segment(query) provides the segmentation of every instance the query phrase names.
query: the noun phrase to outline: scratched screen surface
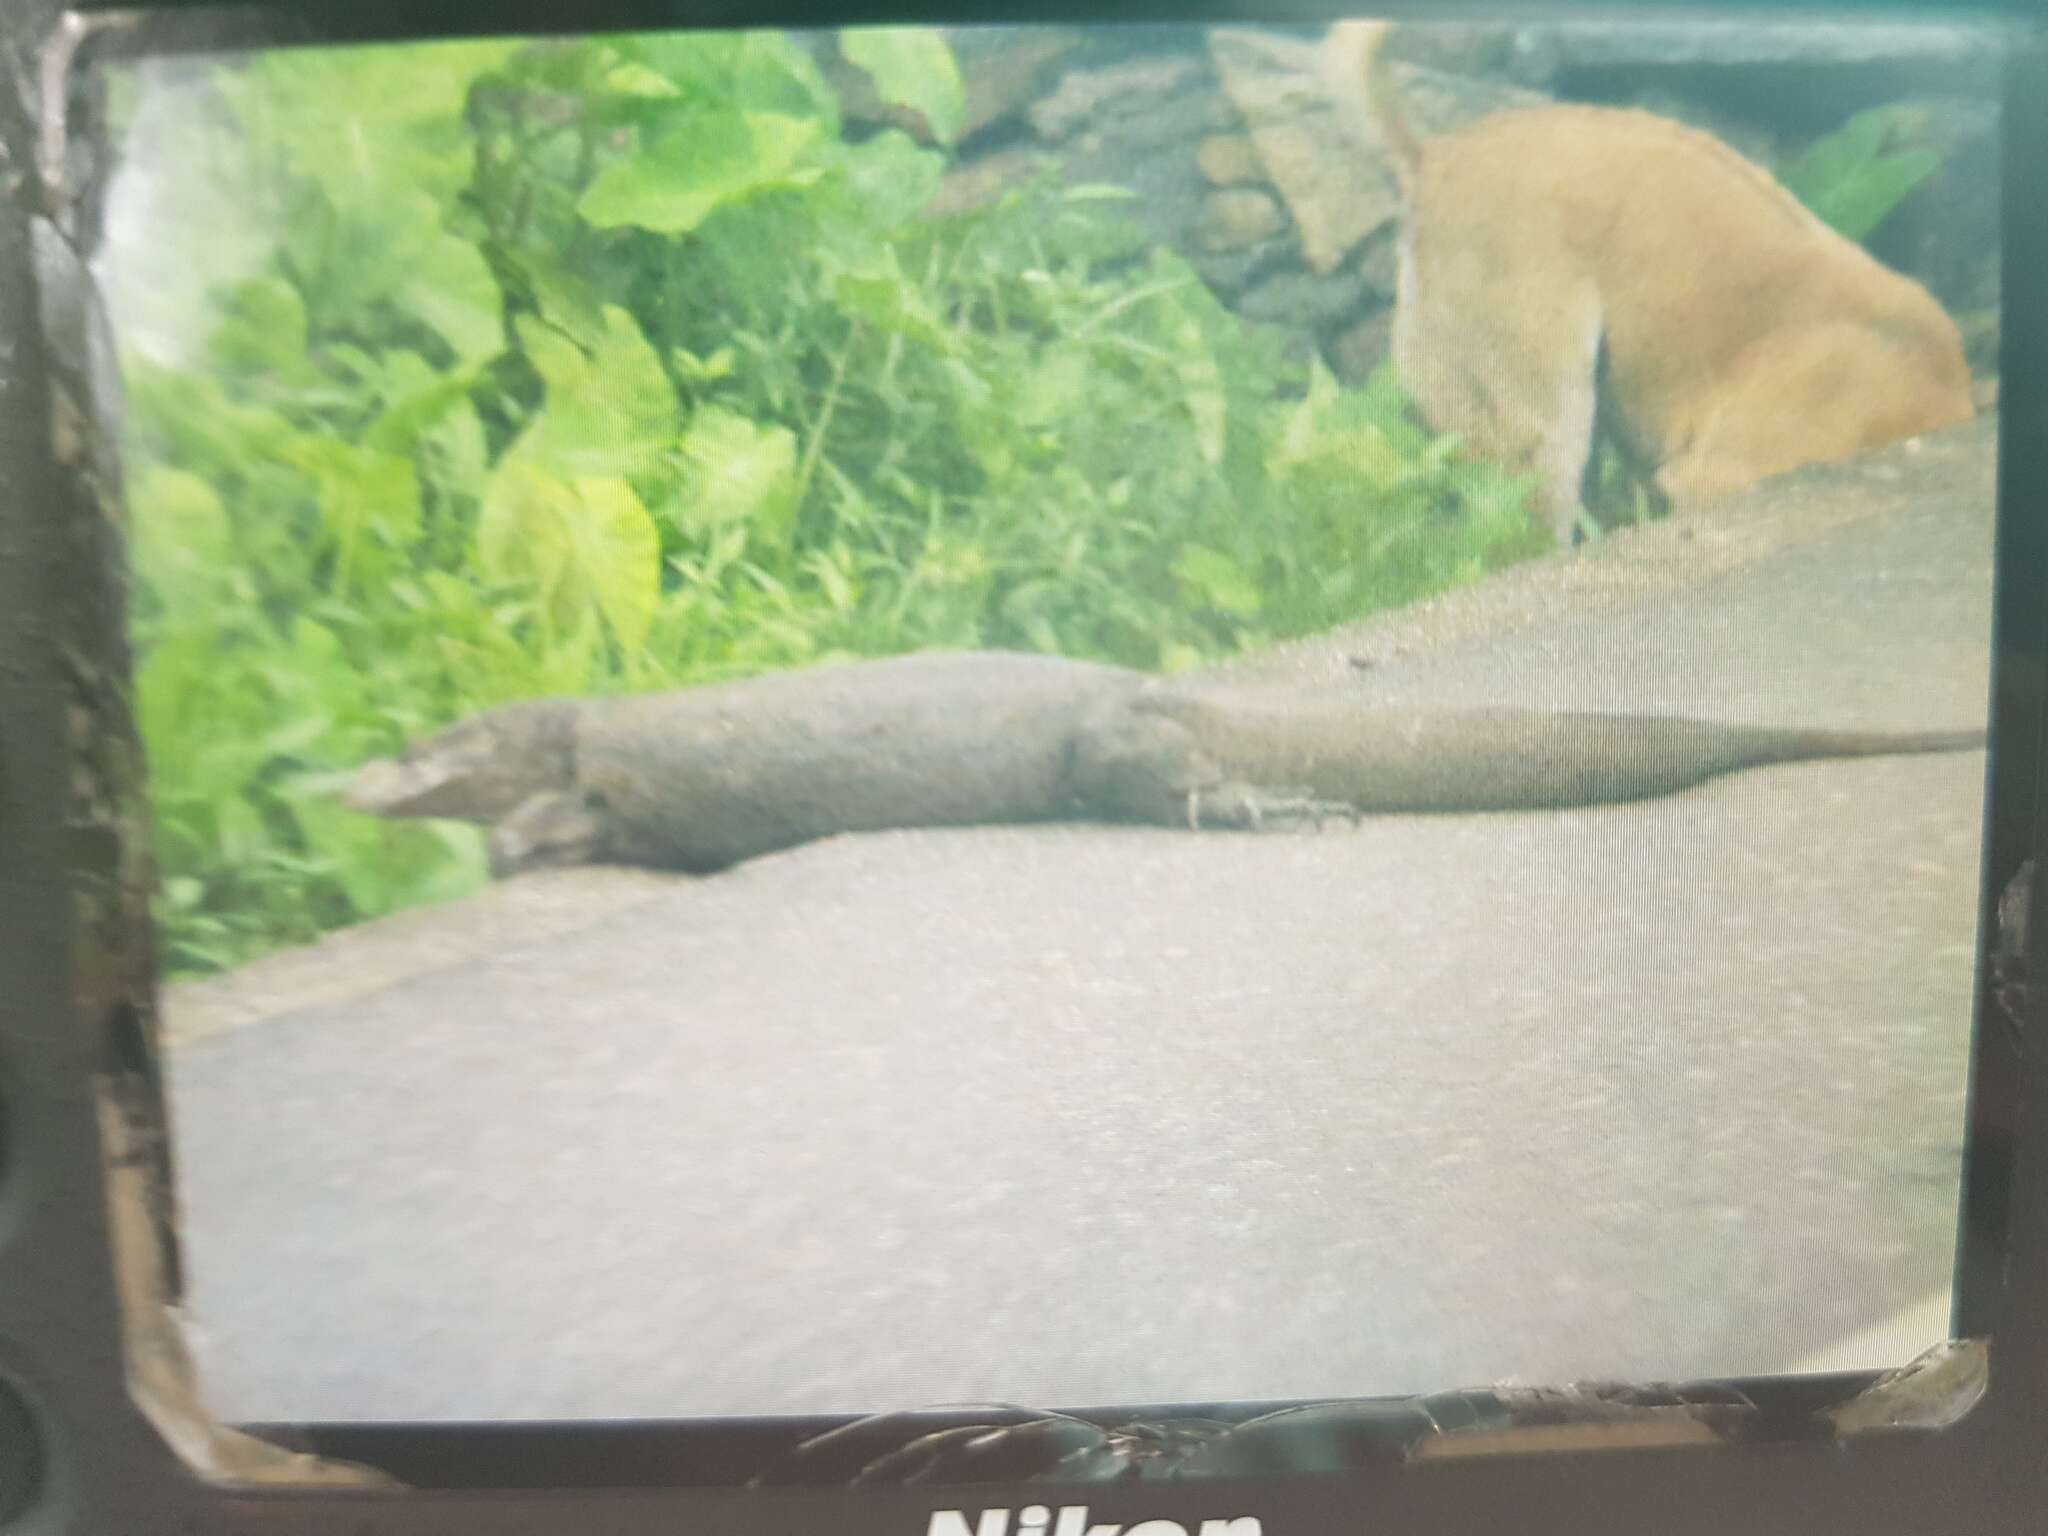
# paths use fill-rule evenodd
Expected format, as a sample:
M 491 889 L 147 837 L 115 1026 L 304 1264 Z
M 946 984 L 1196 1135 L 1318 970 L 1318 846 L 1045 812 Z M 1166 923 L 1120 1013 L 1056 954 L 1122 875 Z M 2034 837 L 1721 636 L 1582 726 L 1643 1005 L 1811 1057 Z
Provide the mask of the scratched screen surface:
M 258 52 L 109 66 L 121 133 L 98 269 L 122 351 L 139 711 L 151 763 L 167 1047 L 193 1346 L 215 1411 L 254 1421 L 842 1414 L 991 1399 L 1055 1407 L 1348 1397 L 1594 1377 L 1665 1380 L 1895 1365 L 1947 1334 L 1977 936 L 1996 424 L 1998 44 L 1988 31 L 1745 24 L 1401 26 L 1388 37 L 1284 27 L 1102 27 L 612 36 Z

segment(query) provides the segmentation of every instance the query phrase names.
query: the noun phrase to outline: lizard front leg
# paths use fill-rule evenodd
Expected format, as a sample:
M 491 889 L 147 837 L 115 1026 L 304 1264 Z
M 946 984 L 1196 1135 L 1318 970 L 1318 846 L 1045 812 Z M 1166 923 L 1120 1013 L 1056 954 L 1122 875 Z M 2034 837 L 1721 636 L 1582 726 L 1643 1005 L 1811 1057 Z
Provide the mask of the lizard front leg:
M 1319 828 L 1326 819 L 1357 820 L 1357 810 L 1348 803 L 1317 799 L 1302 787 L 1250 784 L 1228 777 L 1186 724 L 1157 713 L 1132 708 L 1122 699 L 1096 712 L 1074 735 L 1069 768 L 1069 786 L 1076 810 L 1087 817 L 1203 829 L 1271 830 L 1311 821 Z
M 607 852 L 602 806 L 593 796 L 581 790 L 548 791 L 532 796 L 494 825 L 488 840 L 488 864 L 493 879 L 503 879 L 532 869 L 582 864 L 595 861 Z
M 1272 788 L 1224 780 L 1206 788 L 1190 788 L 1186 793 L 1187 824 L 1192 831 L 1212 827 L 1258 831 L 1276 829 L 1308 821 L 1320 832 L 1326 819 L 1339 819 L 1355 824 L 1361 813 L 1350 803 L 1314 798 L 1305 787 Z

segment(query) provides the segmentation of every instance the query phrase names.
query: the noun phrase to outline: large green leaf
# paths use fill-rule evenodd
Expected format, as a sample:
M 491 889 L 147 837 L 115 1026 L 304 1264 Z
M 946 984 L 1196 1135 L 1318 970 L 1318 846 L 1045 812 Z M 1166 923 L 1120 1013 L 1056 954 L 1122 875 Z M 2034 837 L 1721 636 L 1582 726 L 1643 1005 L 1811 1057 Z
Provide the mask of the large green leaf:
M 293 190 L 289 212 L 281 228 L 282 255 L 319 332 L 361 332 L 370 320 L 372 307 L 395 300 L 441 236 L 441 206 L 431 195 L 408 183 L 381 162 L 371 162 L 360 186 L 350 189 L 345 201 L 300 187 Z
M 826 134 L 837 134 L 837 101 L 808 52 L 779 31 L 642 33 L 614 40 L 617 55 L 664 77 L 682 98 L 751 110 L 818 118 Z
M 793 433 L 777 424 L 762 425 L 732 411 L 709 405 L 696 413 L 681 444 L 685 472 L 672 504 L 677 522 L 696 532 L 742 524 L 774 542 L 786 537 L 795 512 L 797 444 Z
M 465 405 L 481 371 L 475 365 L 439 373 L 416 354 L 396 350 L 385 355 L 379 392 L 383 404 L 362 435 L 363 446 L 389 454 L 410 455 L 424 438 Z
M 522 316 L 517 329 L 526 354 L 545 382 L 544 407 L 512 451 L 564 478 L 592 475 L 638 476 L 652 470 L 677 436 L 680 414 L 677 398 L 659 359 L 631 315 L 614 305 L 603 309 L 604 332 L 588 351 L 541 321 Z
M 1890 155 L 1869 164 L 1853 179 L 1836 185 L 1814 203 L 1814 211 L 1840 233 L 1859 242 L 1867 239 L 1911 192 L 1937 170 L 1941 161 L 1933 151 L 1919 150 Z
M 682 90 L 671 78 L 646 65 L 629 61 L 615 64 L 606 71 L 603 80 L 604 90 L 616 95 L 645 100 L 673 100 L 682 96 Z
M 918 145 L 907 133 L 892 128 L 858 144 L 833 147 L 845 192 L 848 213 L 879 232 L 892 232 L 926 209 L 940 188 L 945 166 L 943 154 Z
M 476 244 L 457 236 L 444 234 L 427 246 L 394 296 L 399 307 L 431 328 L 446 342 L 461 362 L 485 360 L 504 349 L 503 300 L 495 278 Z
M 221 301 L 222 318 L 208 339 L 207 352 L 224 372 L 290 380 L 303 376 L 307 365 L 308 322 L 305 307 L 295 286 L 280 277 L 263 277 L 246 280 L 225 291 Z
M 1856 176 L 1882 153 L 1891 132 L 1890 115 L 1881 108 L 1856 113 L 1839 128 L 1813 143 L 1799 160 L 1781 170 L 1780 179 L 1804 201 L 1824 195 L 1832 185 Z
M 549 326 L 586 347 L 595 347 L 605 331 L 602 301 L 586 278 L 573 271 L 561 253 L 530 243 L 523 247 L 502 247 L 494 253 L 507 270 L 512 287 L 527 299 Z
M 619 477 L 582 477 L 573 485 L 584 512 L 573 530 L 576 562 L 620 647 L 631 653 L 643 645 L 658 597 L 660 562 L 659 537 L 655 524 L 629 484 Z
M 1813 144 L 1800 159 L 1779 172 L 1780 180 L 1825 222 L 1850 239 L 1860 241 L 1868 237 L 1906 196 L 1940 166 L 1939 156 L 1928 150 L 1886 151 L 1895 136 L 1910 120 L 1906 109 L 1888 106 L 1868 109 L 1851 116 L 1840 128 Z
M 551 602 L 565 575 L 571 541 L 567 530 L 581 514 L 580 503 L 568 482 L 533 463 L 509 457 L 495 469 L 486 487 L 475 531 L 477 564 L 482 574 L 493 581 L 534 588 L 545 602 Z
M 659 538 L 653 520 L 625 480 L 616 476 L 559 477 L 536 464 L 515 458 L 501 464 L 486 488 L 477 526 L 477 557 L 484 574 L 495 580 L 533 588 L 556 624 L 571 632 L 591 616 L 602 617 L 623 650 L 635 651 L 643 644 L 659 592 Z
M 846 28 L 841 34 L 841 49 L 847 60 L 868 73 L 883 101 L 919 112 L 938 141 L 950 144 L 958 137 L 965 111 L 963 83 L 952 50 L 940 34 L 927 28 L 907 27 Z
M 476 78 L 498 68 L 524 45 L 517 39 L 285 50 L 264 53 L 245 72 L 222 76 L 246 131 L 282 153 L 296 172 L 320 184 L 340 206 L 353 206 L 363 195 L 395 180 L 418 188 L 442 204 L 453 199 L 467 182 L 473 145 L 463 113 Z
M 336 439 L 306 439 L 299 446 L 294 457 L 316 482 L 320 525 L 335 554 L 335 591 L 347 591 L 358 579 L 385 574 L 419 536 L 421 529 L 420 495 L 411 460 Z
M 470 181 L 475 143 L 464 112 L 470 89 L 479 76 L 498 67 L 521 44 L 505 42 L 286 50 L 263 54 L 245 68 L 218 73 L 219 88 L 252 151 L 252 171 L 284 215 L 278 228 L 292 273 L 320 330 L 357 329 L 368 305 L 396 299 L 437 327 L 458 326 L 450 344 L 466 356 L 479 344 L 474 319 L 455 321 L 446 287 L 467 296 L 459 308 L 474 308 L 475 270 L 444 249 L 445 221 Z
M 682 123 L 635 154 L 613 163 L 598 175 L 579 200 L 578 211 L 587 222 L 599 228 L 631 226 L 669 235 L 694 230 L 718 209 L 766 190 L 810 184 L 822 173 L 817 166 L 799 166 L 798 161 L 819 137 L 820 123 L 814 118 L 709 107 L 688 114 Z

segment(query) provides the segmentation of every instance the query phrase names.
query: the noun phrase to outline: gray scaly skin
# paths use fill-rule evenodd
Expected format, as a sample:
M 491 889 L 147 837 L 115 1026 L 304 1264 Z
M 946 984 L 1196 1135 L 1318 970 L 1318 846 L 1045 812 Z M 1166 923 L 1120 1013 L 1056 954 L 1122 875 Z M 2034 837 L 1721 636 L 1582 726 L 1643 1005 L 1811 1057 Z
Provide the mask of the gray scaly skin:
M 1223 828 L 1372 813 L 1513 811 L 1612 804 L 1673 793 L 1719 775 L 1779 761 L 1978 749 L 1984 732 L 1847 732 L 1741 726 L 1669 717 L 1491 710 L 1393 711 L 1331 691 L 1169 682 L 1117 667 L 1038 656 L 965 651 L 827 666 L 662 694 L 516 704 L 487 712 L 360 770 L 345 797 L 354 809 L 392 817 L 449 817 L 491 826 L 492 871 L 501 875 L 553 863 L 612 862 L 706 872 L 834 833 L 905 827 L 1093 819 Z
M 346 798 L 354 808 L 385 815 L 453 817 L 492 826 L 492 867 L 497 874 L 554 863 L 621 862 L 705 872 L 833 833 L 909 826 L 1017 822 L 1071 815 L 1064 792 L 1070 740 L 1090 709 L 1137 692 L 1146 679 L 1120 669 L 1038 656 L 935 653 L 889 660 L 813 668 L 663 694 L 514 705 L 488 712 L 360 771 Z

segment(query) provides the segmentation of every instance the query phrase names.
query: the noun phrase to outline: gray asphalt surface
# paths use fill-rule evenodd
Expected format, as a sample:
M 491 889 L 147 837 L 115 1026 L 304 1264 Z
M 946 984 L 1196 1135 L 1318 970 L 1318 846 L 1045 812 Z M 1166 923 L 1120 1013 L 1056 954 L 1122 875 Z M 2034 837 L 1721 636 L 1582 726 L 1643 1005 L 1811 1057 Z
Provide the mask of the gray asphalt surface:
M 995 1398 L 1047 1406 L 1408 1392 L 1494 1381 L 1773 1372 L 1943 1288 L 1952 1258 L 1974 934 L 1983 754 L 1756 770 L 1656 803 L 1558 814 L 1374 819 L 1353 830 L 1253 836 L 1085 826 L 894 833 L 823 842 L 704 880 L 589 870 L 528 878 L 453 908 L 384 923 L 171 998 L 172 1070 L 196 1342 L 211 1402 L 230 1419 L 439 1418 L 844 1412 Z M 1991 431 L 1984 427 L 1864 466 L 1800 476 L 1687 525 L 1663 524 L 1256 665 L 1396 699 L 1656 709 L 1803 725 L 1955 726 L 1982 721 L 1987 685 Z

